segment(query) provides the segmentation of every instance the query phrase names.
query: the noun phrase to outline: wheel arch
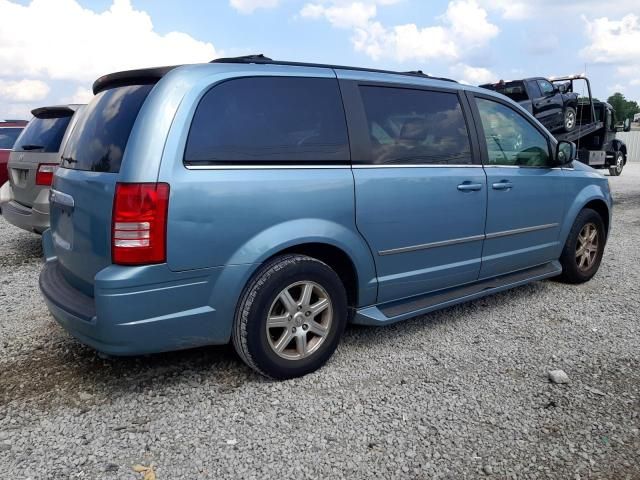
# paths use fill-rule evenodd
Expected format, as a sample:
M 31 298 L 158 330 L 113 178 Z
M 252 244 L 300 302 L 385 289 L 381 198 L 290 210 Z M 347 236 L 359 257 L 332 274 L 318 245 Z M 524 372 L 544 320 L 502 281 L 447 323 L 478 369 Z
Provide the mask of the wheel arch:
M 608 238 L 610 223 L 610 212 L 609 208 L 604 200 L 600 199 L 593 199 L 583 206 L 583 207 L 580 211 L 587 208 L 591 209 L 595 211 L 599 214 L 602 219 L 605 226 L 605 233 Z
M 334 269 L 343 280 L 347 290 L 350 306 L 357 307 L 375 303 L 377 295 L 377 278 L 373 256 L 368 246 L 359 233 L 343 225 L 328 220 L 314 219 L 297 219 L 272 226 L 259 233 L 238 249 L 227 264 L 249 263 L 252 265 L 247 278 L 254 275 L 261 265 L 277 256 L 293 253 L 307 255 L 322 261 Z
M 617 139 L 613 140 L 613 145 L 614 151 L 620 151 L 623 153 L 624 157 L 624 163 L 626 166 L 627 160 L 627 147 L 625 143 Z
M 357 307 L 360 295 L 358 285 L 358 273 L 355 265 L 351 257 L 342 249 L 334 245 L 327 243 L 314 242 L 310 243 L 303 243 L 291 246 L 271 255 L 266 261 L 282 255 L 291 254 L 305 255 L 321 261 L 329 266 L 336 272 L 343 282 L 347 295 L 348 305 L 351 307 Z
M 574 201 L 570 204 L 561 229 L 558 256 L 564 247 L 570 231 L 575 222 L 578 215 L 584 208 L 590 208 L 599 213 L 604 223 L 607 237 L 608 237 L 611 223 L 611 208 L 610 197 L 606 191 L 599 185 L 592 184 L 587 186 L 575 197 Z

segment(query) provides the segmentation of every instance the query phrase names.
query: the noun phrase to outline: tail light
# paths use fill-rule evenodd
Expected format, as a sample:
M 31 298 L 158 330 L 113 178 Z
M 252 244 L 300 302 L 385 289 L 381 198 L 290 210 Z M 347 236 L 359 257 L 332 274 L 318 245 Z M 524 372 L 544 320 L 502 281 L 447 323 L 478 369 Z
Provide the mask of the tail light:
M 36 185 L 47 186 L 52 186 L 53 176 L 58 167 L 58 164 L 50 164 L 39 164 L 37 169 L 36 176 Z
M 160 263 L 166 262 L 166 228 L 169 193 L 169 185 L 165 183 L 118 183 L 116 187 L 112 219 L 112 260 L 115 264 L 126 265 L 138 265 Z

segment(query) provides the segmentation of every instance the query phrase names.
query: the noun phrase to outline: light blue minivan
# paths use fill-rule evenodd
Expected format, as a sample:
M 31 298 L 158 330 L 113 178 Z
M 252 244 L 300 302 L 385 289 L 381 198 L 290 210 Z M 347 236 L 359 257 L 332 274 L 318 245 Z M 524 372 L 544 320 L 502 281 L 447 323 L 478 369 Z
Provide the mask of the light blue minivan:
M 78 340 L 110 355 L 134 355 L 231 342 L 247 365 L 271 378 L 289 378 L 315 371 L 330 358 L 347 323 L 380 326 L 555 275 L 573 284 L 589 280 L 599 268 L 610 227 L 612 201 L 607 179 L 578 161 L 574 144 L 559 142 L 520 106 L 500 94 L 415 72 L 401 73 L 349 67 L 273 61 L 261 55 L 217 60 L 211 63 L 120 72 L 102 77 L 94 83 L 95 97 L 81 113 L 66 147 L 51 190 L 51 227 L 43 236 L 46 261 L 39 284 L 53 317 Z

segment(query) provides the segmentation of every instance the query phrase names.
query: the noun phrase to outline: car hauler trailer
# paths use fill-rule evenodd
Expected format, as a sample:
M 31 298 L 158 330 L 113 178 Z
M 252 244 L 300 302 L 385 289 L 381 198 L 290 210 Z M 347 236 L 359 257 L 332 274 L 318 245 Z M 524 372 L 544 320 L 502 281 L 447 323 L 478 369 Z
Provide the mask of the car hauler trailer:
M 560 133 L 553 133 L 556 139 L 574 142 L 578 149 L 578 160 L 596 169 L 608 169 L 611 175 L 616 176 L 621 174 L 627 159 L 627 148 L 623 141 L 615 138 L 618 131 L 630 131 L 630 121 L 626 118 L 623 125 L 619 125 L 616 120 L 615 111 L 611 105 L 605 102 L 593 100 L 590 82 L 588 78 L 582 75 L 575 75 L 571 76 L 559 77 L 551 79 L 552 84 L 562 85 L 562 90 L 574 92 L 574 81 L 584 81 L 587 87 L 588 96 L 580 97 L 577 108 L 577 124 L 575 129 L 570 132 Z

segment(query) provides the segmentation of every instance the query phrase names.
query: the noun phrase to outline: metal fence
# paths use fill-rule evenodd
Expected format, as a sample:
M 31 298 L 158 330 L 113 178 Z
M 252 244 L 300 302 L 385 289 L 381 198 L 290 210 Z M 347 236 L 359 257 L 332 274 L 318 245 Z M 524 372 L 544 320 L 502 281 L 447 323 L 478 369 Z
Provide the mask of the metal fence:
M 633 130 L 629 132 L 620 132 L 616 134 L 616 137 L 621 140 L 627 145 L 628 157 L 628 161 L 635 162 L 640 162 L 640 130 Z

